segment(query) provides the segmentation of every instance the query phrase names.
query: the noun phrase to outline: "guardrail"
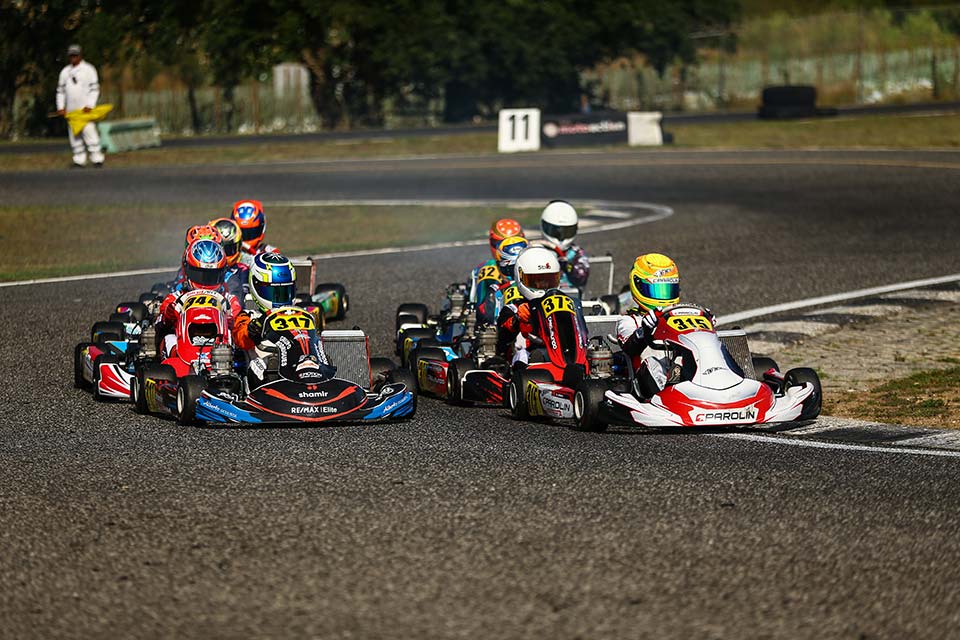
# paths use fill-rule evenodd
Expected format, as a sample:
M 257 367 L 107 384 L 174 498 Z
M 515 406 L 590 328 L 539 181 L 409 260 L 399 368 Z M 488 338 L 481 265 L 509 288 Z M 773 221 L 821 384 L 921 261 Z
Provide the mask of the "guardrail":
M 106 153 L 113 153 L 151 147 L 159 147 L 161 143 L 155 118 L 138 118 L 140 119 L 117 120 L 99 123 L 98 128 L 101 138 L 101 143 Z

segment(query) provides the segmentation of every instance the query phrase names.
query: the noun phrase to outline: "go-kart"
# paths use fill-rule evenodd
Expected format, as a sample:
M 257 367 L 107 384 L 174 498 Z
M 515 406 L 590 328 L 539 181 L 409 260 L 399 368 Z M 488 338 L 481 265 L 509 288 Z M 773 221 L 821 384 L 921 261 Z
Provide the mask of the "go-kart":
M 181 425 L 206 423 L 256 425 L 260 424 L 387 420 L 413 417 L 416 407 L 415 385 L 409 371 L 398 369 L 389 360 L 378 358 L 370 359 L 367 338 L 361 331 L 327 331 L 318 337 L 314 315 L 296 307 L 286 307 L 274 311 L 264 319 L 263 339 L 243 376 L 235 367 L 233 349 L 221 341 L 211 348 L 209 358 L 199 357 L 188 374 L 178 378 L 173 371 L 154 368 L 138 373 L 134 390 L 144 389 L 136 404 L 138 410 L 161 410 L 176 416 Z M 318 347 L 321 340 L 332 366 L 324 364 Z
M 670 365 L 664 373 L 665 384 L 656 384 L 647 376 L 633 377 L 632 366 L 627 369 L 629 375 L 585 380 L 577 388 L 573 401 L 576 427 L 581 430 L 602 431 L 612 424 L 670 427 L 742 426 L 812 419 L 819 415 L 822 398 L 820 381 L 815 371 L 808 368 L 795 368 L 782 375 L 772 359 L 751 357 L 744 332 L 738 330 L 718 332 L 712 324 L 709 312 L 696 305 L 679 303 L 660 312 L 653 336 L 653 345 Z
M 108 399 L 129 400 L 129 386 L 137 363 L 153 357 L 155 353 L 154 342 L 155 333 L 152 325 L 150 308 L 141 302 L 124 302 L 117 305 L 107 321 L 95 322 L 91 328 L 91 339 L 76 345 L 74 353 L 74 385 L 80 389 L 90 389 L 95 400 L 101 401 Z
M 538 418 L 570 419 L 574 417 L 573 398 L 577 387 L 596 376 L 622 372 L 623 366 L 614 359 L 611 350 L 600 340 L 590 340 L 588 322 L 609 324 L 608 316 L 585 317 L 581 308 L 573 298 L 557 289 L 547 291 L 544 297 L 531 303 L 531 321 L 536 333 L 527 337 L 530 360 L 526 367 L 514 367 L 507 384 L 506 403 L 514 417 L 519 419 Z

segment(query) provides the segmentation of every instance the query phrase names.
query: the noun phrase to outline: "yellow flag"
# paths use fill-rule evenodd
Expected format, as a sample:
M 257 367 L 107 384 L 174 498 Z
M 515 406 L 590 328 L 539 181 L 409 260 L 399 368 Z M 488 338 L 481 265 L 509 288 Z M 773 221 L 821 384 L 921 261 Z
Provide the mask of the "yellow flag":
M 88 122 L 93 122 L 102 120 L 113 108 L 113 104 L 104 104 L 92 108 L 89 112 L 85 112 L 81 109 L 76 110 L 66 113 L 65 116 L 74 135 L 79 135 Z

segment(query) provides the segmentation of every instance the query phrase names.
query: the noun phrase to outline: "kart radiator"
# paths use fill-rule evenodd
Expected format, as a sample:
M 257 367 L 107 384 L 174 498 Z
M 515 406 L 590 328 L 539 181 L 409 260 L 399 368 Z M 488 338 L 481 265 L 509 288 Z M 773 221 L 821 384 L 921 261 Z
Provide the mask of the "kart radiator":
M 369 364 L 369 349 L 367 336 L 361 330 L 329 330 L 321 332 L 321 340 L 324 350 L 330 363 L 337 367 L 336 377 L 350 381 L 367 389 L 371 388 L 371 376 Z
M 735 361 L 743 371 L 746 378 L 753 379 L 758 379 L 754 370 L 752 359 L 747 340 L 746 333 L 740 329 L 716 331 L 718 336 Z
M 585 319 L 589 337 L 595 337 L 616 336 L 617 332 L 617 326 L 622 316 L 618 315 L 599 315 L 595 316 L 586 316 Z

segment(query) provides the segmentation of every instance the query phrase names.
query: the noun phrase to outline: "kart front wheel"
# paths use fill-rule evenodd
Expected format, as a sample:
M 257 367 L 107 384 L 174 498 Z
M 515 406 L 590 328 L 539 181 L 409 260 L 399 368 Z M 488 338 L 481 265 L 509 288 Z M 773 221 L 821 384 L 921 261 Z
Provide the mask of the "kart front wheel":
M 820 415 L 822 404 L 822 387 L 818 374 L 813 369 L 807 368 L 796 368 L 787 372 L 785 378 L 785 385 L 787 389 L 794 386 L 801 386 L 806 383 L 812 384 L 814 391 L 803 403 L 803 409 L 797 419 L 801 421 L 813 419 Z
M 86 342 L 82 342 L 75 346 L 74 361 L 74 386 L 78 389 L 85 389 L 89 387 L 89 384 L 83 376 L 83 351 L 92 345 L 94 343 Z
M 586 379 L 577 389 L 574 396 L 574 428 L 581 431 L 598 432 L 606 431 L 608 425 L 601 415 L 601 407 L 607 387 L 603 382 Z
M 447 402 L 454 404 L 471 404 L 463 399 L 462 377 L 469 370 L 476 368 L 472 360 L 465 358 L 458 358 L 449 362 L 447 372 L 447 393 L 446 398 Z
M 337 308 L 336 313 L 329 319 L 334 320 L 344 320 L 349 306 L 349 299 L 347 295 L 345 287 L 341 284 L 337 283 L 323 283 L 317 285 L 314 290 L 314 295 L 331 292 L 337 300 Z
M 188 375 L 179 380 L 177 392 L 177 403 L 178 423 L 182 425 L 195 425 L 201 423 L 196 417 L 196 402 L 200 397 L 205 387 L 205 383 L 200 376 L 192 375 Z
M 512 415 L 517 419 L 525 420 L 531 418 L 530 407 L 526 397 L 526 392 L 529 382 L 536 381 L 549 381 L 550 377 L 546 372 L 526 369 L 520 369 L 515 372 L 509 384 L 508 395 L 507 399 Z

